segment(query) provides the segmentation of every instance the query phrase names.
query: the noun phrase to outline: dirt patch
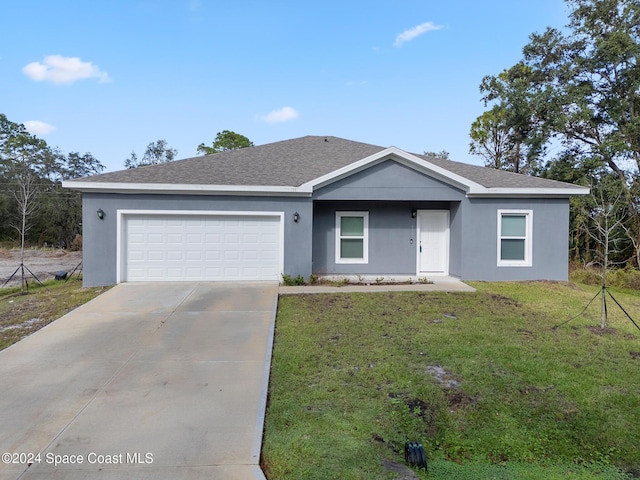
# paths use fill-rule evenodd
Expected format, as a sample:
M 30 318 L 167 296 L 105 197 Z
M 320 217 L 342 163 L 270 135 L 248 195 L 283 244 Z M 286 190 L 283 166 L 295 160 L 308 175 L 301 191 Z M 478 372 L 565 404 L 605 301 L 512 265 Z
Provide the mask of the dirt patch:
M 408 467 L 400 463 L 389 460 L 383 459 L 382 464 L 386 477 L 384 478 L 389 478 L 389 475 L 392 475 L 394 479 L 399 480 L 418 480 L 418 475 Z
M 464 408 L 468 406 L 476 403 L 476 399 L 463 391 L 459 390 L 460 391 L 451 392 L 447 393 L 446 396 L 450 409 L 455 409 Z
M 35 281 L 28 270 L 29 270 L 41 281 L 47 280 L 55 277 L 56 272 L 65 271 L 69 273 L 81 263 L 82 259 L 82 251 L 76 251 L 72 252 L 60 249 L 44 249 L 42 250 L 25 250 L 24 260 L 25 274 L 29 279 L 30 283 Z M 19 267 L 21 262 L 19 249 L 0 249 L 0 287 L 4 284 Z M 12 286 L 19 285 L 21 280 L 21 273 L 19 270 L 13 278 L 6 286 Z
M 585 327 L 594 334 L 600 336 L 602 336 L 608 334 L 612 335 L 617 333 L 617 330 L 613 328 L 609 327 L 589 326 Z
M 522 305 L 517 301 L 511 298 L 502 295 L 496 294 L 490 294 L 489 297 L 490 297 L 492 301 L 497 302 L 503 305 L 510 307 L 518 308 Z

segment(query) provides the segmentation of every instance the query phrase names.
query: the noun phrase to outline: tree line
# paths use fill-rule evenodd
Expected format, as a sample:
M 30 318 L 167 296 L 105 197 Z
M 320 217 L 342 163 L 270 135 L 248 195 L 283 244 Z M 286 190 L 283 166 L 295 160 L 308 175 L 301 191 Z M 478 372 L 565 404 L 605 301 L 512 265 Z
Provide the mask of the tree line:
M 153 165 L 170 162 L 177 158 L 178 151 L 171 148 L 165 140 L 161 139 L 147 145 L 144 155 L 140 159 L 133 150 L 130 155 L 124 162 L 125 168 L 136 168 L 142 166 Z M 254 146 L 254 144 L 247 137 L 229 130 L 224 130 L 217 134 L 211 146 L 206 145 L 202 143 L 198 145 L 197 150 L 198 154 L 208 155 Z
M 482 79 L 480 91 L 487 110 L 474 121 L 470 130 L 470 152 L 483 158 L 486 166 L 588 186 L 592 191 L 592 196 L 571 198 L 570 237 L 571 259 L 585 263 L 602 263 L 606 252 L 611 264 L 639 267 L 640 263 L 640 57 L 640 3 L 636 0 L 565 0 L 570 12 L 568 25 L 563 29 L 549 27 L 542 33 L 531 33 L 520 61 L 496 75 L 489 75 Z
M 71 152 L 66 154 L 58 148 L 51 147 L 42 139 L 29 133 L 23 125 L 9 120 L 4 114 L 0 114 L 0 240 L 30 245 L 46 245 L 62 247 L 81 248 L 82 217 L 81 192 L 62 188 L 62 181 L 99 174 L 105 169 L 104 165 L 90 153 Z M 150 143 L 140 160 L 134 152 L 123 162 L 126 169 L 172 161 L 176 158 L 178 152 L 169 146 L 164 139 Z M 247 137 L 225 130 L 218 133 L 211 147 L 201 143 L 197 148 L 198 154 L 211 154 L 254 145 Z
M 0 240 L 24 241 L 30 244 L 66 246 L 71 246 L 81 230 L 82 213 L 80 193 L 62 188 L 62 180 L 98 174 L 105 168 L 91 153 L 72 152 L 65 154 L 60 149 L 51 147 L 43 140 L 29 133 L 23 125 L 10 121 L 4 114 L 0 114 Z

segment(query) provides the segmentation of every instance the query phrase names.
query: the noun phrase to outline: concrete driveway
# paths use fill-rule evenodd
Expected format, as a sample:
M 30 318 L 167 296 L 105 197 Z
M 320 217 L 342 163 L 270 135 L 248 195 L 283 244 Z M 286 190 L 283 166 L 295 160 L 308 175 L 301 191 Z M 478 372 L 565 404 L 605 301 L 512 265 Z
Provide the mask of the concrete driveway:
M 276 283 L 159 283 L 151 284 L 121 284 L 27 338 L 0 353 L 0 479 L 215 479 L 234 480 L 265 479 L 258 465 L 268 381 L 278 287 Z

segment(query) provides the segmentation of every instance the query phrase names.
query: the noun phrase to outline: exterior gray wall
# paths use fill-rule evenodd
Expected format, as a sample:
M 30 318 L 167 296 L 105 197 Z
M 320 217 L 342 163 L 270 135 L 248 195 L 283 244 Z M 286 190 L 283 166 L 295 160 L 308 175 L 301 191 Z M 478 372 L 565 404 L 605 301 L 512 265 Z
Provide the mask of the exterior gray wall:
M 569 204 L 568 199 L 476 199 L 470 198 L 462 202 L 461 268 L 460 277 L 465 280 L 504 281 L 531 280 L 553 280 L 566 281 L 568 277 L 568 238 Z M 531 267 L 497 267 L 498 222 L 497 217 L 497 209 L 533 209 L 533 246 Z
M 461 205 L 461 202 L 450 202 L 450 237 L 449 260 L 449 275 L 460 278 L 462 275 L 462 247 L 463 225 L 463 217 Z
M 230 211 L 265 211 L 284 212 L 284 233 L 285 237 L 284 262 L 284 273 L 295 276 L 299 274 L 306 278 L 311 274 L 312 220 L 312 198 L 288 197 L 215 196 L 131 194 L 83 193 L 83 282 L 85 286 L 111 285 L 116 283 L 116 248 L 117 244 L 116 231 L 117 218 L 116 211 L 120 209 Z M 99 219 L 96 213 L 99 208 L 105 212 L 103 221 Z M 294 223 L 293 215 L 297 211 L 300 215 L 299 223 Z
M 464 192 L 445 183 L 427 176 L 392 160 L 388 160 L 321 188 L 314 192 L 313 199 L 318 200 L 363 200 L 442 201 L 461 201 L 465 196 Z

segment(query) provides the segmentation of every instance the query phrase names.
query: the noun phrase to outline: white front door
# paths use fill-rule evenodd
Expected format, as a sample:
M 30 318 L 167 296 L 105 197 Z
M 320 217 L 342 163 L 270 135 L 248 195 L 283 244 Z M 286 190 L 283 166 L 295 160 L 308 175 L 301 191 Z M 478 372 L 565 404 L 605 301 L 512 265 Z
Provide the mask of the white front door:
M 449 271 L 449 211 L 443 210 L 424 210 L 418 212 L 418 275 L 424 274 L 439 275 L 448 275 Z

